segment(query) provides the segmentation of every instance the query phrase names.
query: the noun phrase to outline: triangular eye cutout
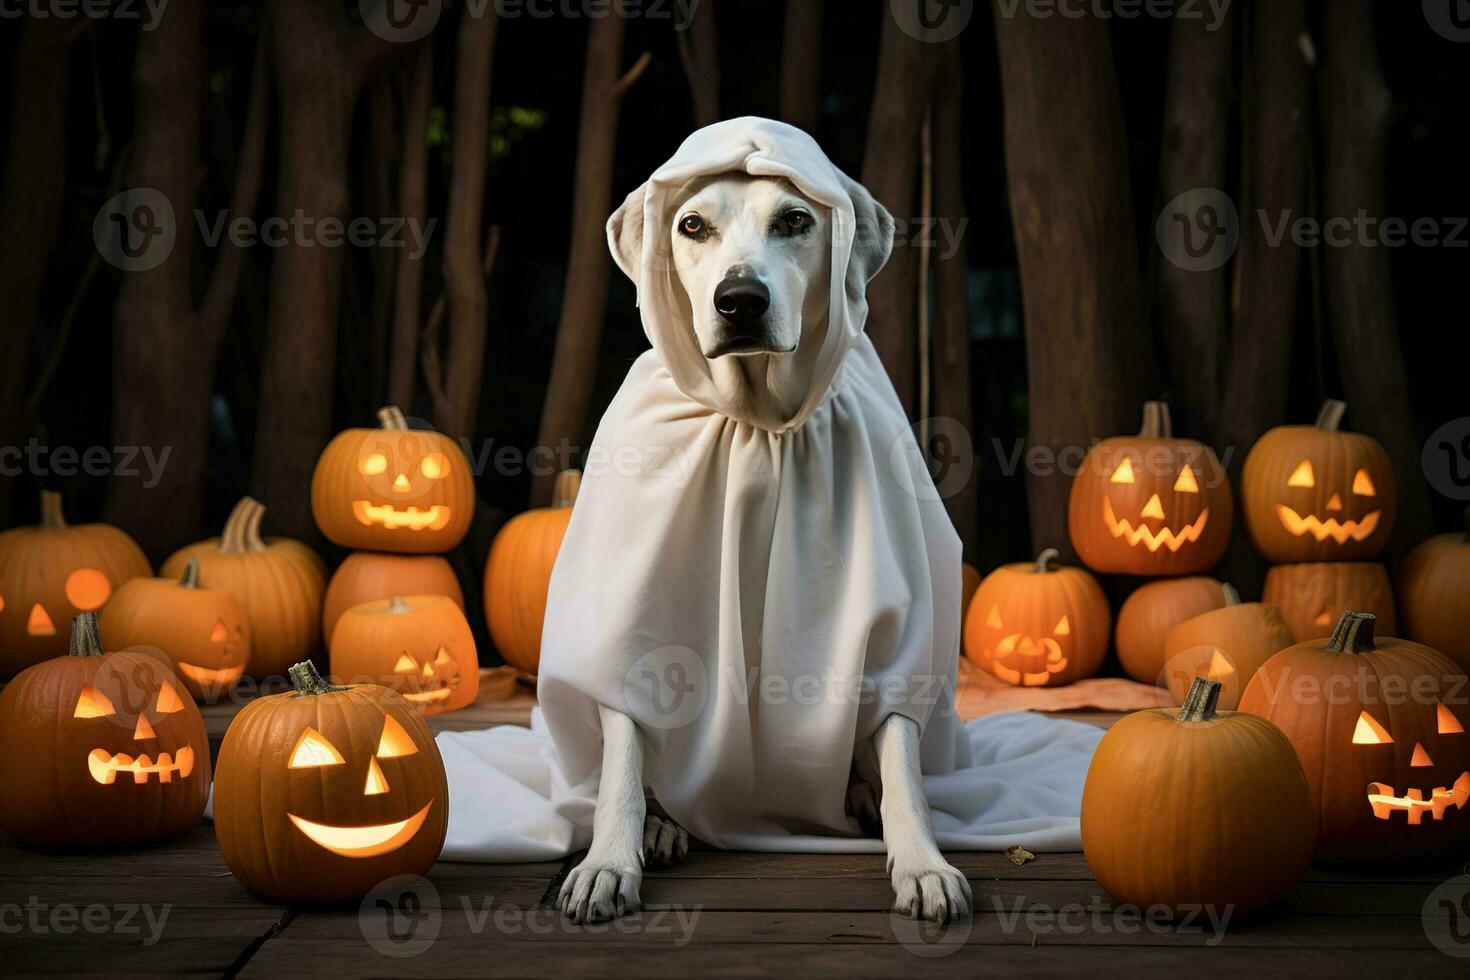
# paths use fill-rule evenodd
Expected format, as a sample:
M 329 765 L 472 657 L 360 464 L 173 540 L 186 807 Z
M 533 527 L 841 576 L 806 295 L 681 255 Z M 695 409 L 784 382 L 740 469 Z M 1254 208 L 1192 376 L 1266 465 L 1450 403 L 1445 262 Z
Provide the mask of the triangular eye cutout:
M 1360 714 L 1352 741 L 1356 744 L 1375 744 L 1390 743 L 1394 740 L 1385 729 L 1367 712 L 1363 710 Z
M 292 752 L 288 764 L 288 768 L 296 769 L 343 764 L 344 760 L 340 754 L 330 742 L 314 729 L 308 727 L 303 730 Z
M 1134 470 L 1130 457 L 1124 457 L 1121 463 L 1113 473 L 1110 478 L 1110 482 L 1117 484 L 1131 484 L 1135 482 Z
M 438 649 L 437 653 L 434 659 L 434 664 L 442 666 L 449 663 L 451 659 L 445 648 L 441 645 Z
M 378 795 L 389 792 L 389 785 L 376 759 L 369 759 L 370 763 L 363 795 Z
M 1310 488 L 1315 486 L 1314 470 L 1310 460 L 1303 460 L 1293 472 L 1288 480 L 1288 487 L 1303 487 Z
M 1003 621 L 998 606 L 993 606 L 987 615 L 986 624 L 987 628 L 998 629 L 1003 628 Z
M 169 714 L 184 710 L 184 704 L 174 687 L 170 684 L 166 683 L 160 687 L 155 708 L 157 714 Z
M 417 753 L 418 749 L 413 740 L 400 723 L 390 715 L 384 715 L 384 726 L 376 753 L 377 758 L 391 758 L 405 756 Z
M 1068 616 L 1064 615 L 1056 625 L 1052 632 L 1053 636 L 1065 636 L 1070 635 L 1071 630 Z
M 1190 466 L 1186 464 L 1181 471 L 1179 476 L 1173 488 L 1174 492 L 1198 493 L 1199 489 L 1197 481 L 1193 472 Z
M 113 714 L 116 709 L 107 697 L 90 685 L 83 688 L 74 711 L 74 718 L 93 718 L 109 716 Z
M 228 638 L 229 634 L 228 629 L 221 619 L 217 621 L 212 630 L 210 638 L 211 642 L 218 643 L 224 642 Z
M 1231 677 L 1235 674 L 1234 667 L 1222 651 L 1217 648 L 1212 650 L 1205 676 L 1212 681 L 1222 682 Z
M 1437 705 L 1438 717 L 1437 729 L 1439 734 L 1460 734 L 1464 732 L 1463 726 L 1455 715 L 1442 702 Z
M 1367 470 L 1365 469 L 1359 469 L 1356 473 L 1352 489 L 1354 494 L 1371 497 L 1376 496 L 1376 489 Z
M 417 666 L 414 660 L 406 654 L 402 654 L 395 663 L 394 670 L 397 673 L 411 673 L 415 671 Z

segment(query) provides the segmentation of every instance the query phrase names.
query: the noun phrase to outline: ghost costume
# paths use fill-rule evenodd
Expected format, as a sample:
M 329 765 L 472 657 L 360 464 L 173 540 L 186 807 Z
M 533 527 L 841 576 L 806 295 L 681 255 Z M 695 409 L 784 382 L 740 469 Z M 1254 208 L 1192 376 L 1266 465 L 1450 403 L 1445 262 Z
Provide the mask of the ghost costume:
M 529 860 L 563 856 L 589 843 L 601 760 L 600 703 L 633 718 L 645 745 L 644 780 L 653 797 L 690 835 L 722 848 L 782 851 L 878 851 L 845 808 L 850 766 L 888 716 L 900 713 L 919 725 L 924 788 L 941 848 L 1077 848 L 1081 782 L 1100 733 L 1088 726 L 1026 714 L 998 715 L 964 726 L 953 712 L 960 626 L 961 548 L 889 379 L 865 333 L 867 283 L 887 257 L 892 220 L 803 133 L 781 123 L 745 117 L 695 132 L 608 223 L 613 255 L 637 285 L 642 321 L 652 348 L 637 360 L 603 418 L 587 456 L 583 484 L 552 576 L 540 658 L 539 711 L 532 728 L 439 735 L 452 795 L 446 859 Z M 750 392 L 761 376 L 760 361 L 703 357 L 671 253 L 675 210 L 700 178 L 732 173 L 783 179 L 828 214 L 830 232 L 830 299 L 825 330 L 803 335 L 805 394 L 793 414 Z

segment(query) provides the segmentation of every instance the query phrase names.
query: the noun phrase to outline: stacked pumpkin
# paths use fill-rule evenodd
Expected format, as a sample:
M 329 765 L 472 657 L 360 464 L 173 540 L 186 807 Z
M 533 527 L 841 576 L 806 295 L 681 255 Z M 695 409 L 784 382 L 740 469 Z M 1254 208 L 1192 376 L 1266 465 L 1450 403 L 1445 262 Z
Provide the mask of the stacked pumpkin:
M 1346 611 L 1373 612 L 1382 631 L 1394 632 L 1396 606 L 1385 566 L 1372 561 L 1388 542 L 1396 514 L 1396 482 L 1385 449 L 1369 436 L 1340 430 L 1347 404 L 1328 399 L 1313 426 L 1282 426 L 1270 430 L 1253 446 L 1245 462 L 1241 482 L 1245 530 L 1260 555 L 1275 564 L 1267 573 L 1263 601 L 1279 607 L 1298 640 L 1328 637 Z
M 1155 578 L 1133 592 L 1119 612 L 1115 642 L 1123 669 L 1134 678 L 1148 684 L 1163 683 L 1165 667 L 1165 638 L 1172 626 L 1226 604 L 1223 584 L 1199 575 L 1217 564 L 1229 542 L 1234 500 L 1225 472 L 1213 450 L 1198 441 L 1174 436 L 1168 405 L 1154 400 L 1145 404 L 1142 428 L 1138 436 L 1117 436 L 1100 441 L 1086 456 L 1072 486 L 1068 513 L 1069 535 L 1079 556 L 1094 571 Z
M 321 626 L 329 651 L 332 675 L 342 680 L 367 681 L 399 692 L 423 713 L 452 710 L 472 702 L 478 693 L 478 660 L 459 582 L 443 553 L 457 547 L 468 531 L 474 511 L 475 491 L 468 462 L 454 440 L 431 430 L 410 428 L 401 409 L 391 405 L 378 412 L 378 429 L 350 429 L 338 434 L 321 454 L 312 479 L 312 509 L 318 527 L 331 542 L 354 550 L 338 568 L 326 590 Z

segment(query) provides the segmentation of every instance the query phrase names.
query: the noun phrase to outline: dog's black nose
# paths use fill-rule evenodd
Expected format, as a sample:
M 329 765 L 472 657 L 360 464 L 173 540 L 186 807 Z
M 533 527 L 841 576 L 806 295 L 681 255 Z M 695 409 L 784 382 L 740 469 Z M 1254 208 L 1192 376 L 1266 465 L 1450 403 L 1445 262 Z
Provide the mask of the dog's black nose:
M 743 325 L 756 321 L 766 312 L 770 304 L 769 289 L 758 279 L 751 276 L 729 276 L 718 285 L 714 294 L 714 306 L 721 317 L 732 324 Z

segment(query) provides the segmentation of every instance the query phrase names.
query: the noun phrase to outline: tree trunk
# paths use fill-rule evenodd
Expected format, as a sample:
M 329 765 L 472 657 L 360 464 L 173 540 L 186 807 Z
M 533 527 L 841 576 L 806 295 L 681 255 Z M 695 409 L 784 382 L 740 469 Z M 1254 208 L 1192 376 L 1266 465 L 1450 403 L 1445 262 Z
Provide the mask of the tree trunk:
M 416 55 L 409 74 L 404 101 L 403 122 L 403 153 L 399 177 L 399 206 L 406 221 L 419 223 L 422 228 L 427 218 L 428 125 L 432 91 L 434 52 L 433 44 L 425 44 Z M 387 404 L 412 406 L 419 358 L 418 347 L 422 308 L 423 256 L 415 256 L 412 249 L 405 249 L 397 262 L 393 304 L 392 336 L 389 359 Z
M 155 561 L 201 535 L 204 473 L 209 451 L 209 406 L 218 355 L 244 261 L 244 251 L 223 237 L 202 307 L 196 308 L 193 291 L 196 258 L 195 191 L 198 180 L 203 86 L 202 0 L 176 0 L 154 30 L 140 33 L 133 74 L 135 103 L 130 186 L 156 189 L 173 206 L 175 238 L 169 257 L 152 269 L 123 273 L 114 312 L 113 391 L 113 444 L 144 447 L 167 460 L 152 488 L 138 476 L 115 476 L 109 485 L 106 519 L 129 529 Z M 230 217 L 251 213 L 258 192 L 264 143 L 266 86 L 262 46 L 257 56 Z
M 916 335 L 917 249 L 909 246 L 915 215 L 915 194 L 918 176 L 919 136 L 934 55 L 931 47 L 905 34 L 885 5 L 876 80 L 868 124 L 861 182 L 896 218 L 896 241 L 888 264 L 868 286 L 869 315 L 866 329 L 894 385 L 901 403 L 912 419 L 914 408 Z
M 1230 171 L 1231 112 L 1233 99 L 1236 5 L 1231 5 L 1218 29 L 1207 29 L 1203 20 L 1175 19 L 1171 29 L 1159 179 L 1160 205 L 1196 189 L 1226 190 Z M 1229 334 L 1229 261 L 1213 269 L 1188 270 L 1155 251 L 1158 325 L 1163 337 L 1181 430 L 1193 437 L 1213 442 L 1218 428 Z
M 330 437 L 344 248 L 318 242 L 323 220 L 344 221 L 348 207 L 348 157 L 353 110 L 365 83 L 413 46 L 380 39 L 362 24 L 350 25 L 335 0 L 271 0 L 269 11 L 280 111 L 280 156 L 277 215 L 290 225 L 273 257 L 268 317 L 252 473 L 253 495 L 269 505 L 277 530 L 291 537 L 316 539 L 307 492 L 316 459 Z
M 815 134 L 820 112 L 820 79 L 824 0 L 787 0 L 784 26 L 780 97 L 780 119 Z
M 1096 18 L 1072 20 L 1007 17 L 997 8 L 996 17 L 1005 121 L 1006 166 L 1023 293 L 1029 389 L 1029 452 L 1048 451 L 1054 462 L 1039 458 L 1026 468 L 1034 549 L 1053 548 L 1072 554 L 1067 529 L 1067 503 L 1073 469 L 1093 439 L 1130 431 L 1140 404 L 1154 388 L 1148 334 L 1144 326 L 1126 136 L 1107 22 Z
M 1416 432 L 1406 368 L 1399 340 L 1388 248 L 1353 239 L 1346 246 L 1323 249 L 1327 314 L 1337 350 L 1343 397 L 1355 411 L 1353 427 L 1374 437 L 1387 449 L 1395 472 L 1401 475 L 1397 519 L 1389 551 L 1394 561 L 1434 531 L 1426 483 L 1419 478 L 1421 441 Z M 1366 0 L 1345 0 L 1326 5 L 1322 71 L 1319 88 L 1324 150 L 1323 217 L 1352 220 L 1360 212 L 1379 218 L 1386 215 L 1386 155 L 1392 100 L 1382 76 L 1374 34 L 1372 5 Z
M 549 501 L 555 471 L 562 468 L 561 452 L 564 443 L 575 450 L 585 435 L 605 312 L 611 262 L 603 229 L 611 208 L 613 161 L 622 96 L 649 63 L 646 54 L 620 79 L 625 18 L 611 16 L 591 21 L 583 86 L 573 200 L 572 236 L 562 308 L 537 445 L 557 454 L 557 464 L 545 468 L 548 472 L 533 474 L 531 506 L 543 506 Z
M 719 107 L 720 82 L 714 0 L 700 0 L 686 28 L 676 34 L 680 59 L 690 88 L 695 126 L 701 128 L 721 119 Z
M 20 446 L 31 431 L 32 420 L 23 417 L 23 407 L 33 371 L 30 346 L 39 326 L 42 292 L 49 262 L 59 233 L 59 217 L 64 194 L 67 92 L 70 70 L 68 33 L 73 23 L 57 17 L 25 17 L 14 45 L 11 79 L 9 128 L 0 197 L 0 241 L 24 244 L 10 250 L 0 268 L 0 307 L 5 311 L 7 351 L 0 368 L 0 447 Z M 11 503 L 17 479 L 0 478 L 0 527 L 12 526 Z

